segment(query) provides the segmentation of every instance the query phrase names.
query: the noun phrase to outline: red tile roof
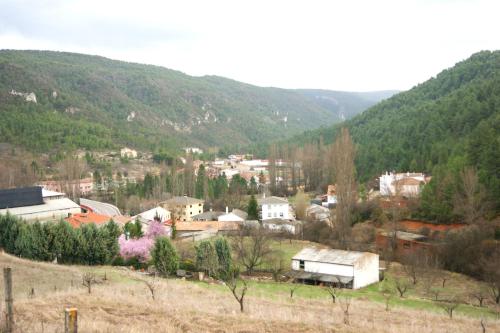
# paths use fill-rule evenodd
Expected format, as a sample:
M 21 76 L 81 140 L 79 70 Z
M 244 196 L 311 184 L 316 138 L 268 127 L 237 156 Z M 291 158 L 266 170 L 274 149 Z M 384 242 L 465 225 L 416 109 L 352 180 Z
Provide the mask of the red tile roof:
M 77 228 L 81 226 L 83 224 L 89 224 L 93 223 L 97 225 L 97 226 L 105 224 L 109 222 L 112 218 L 112 217 L 106 215 L 102 215 L 91 212 L 86 213 L 74 214 L 69 217 L 65 219 L 73 228 Z

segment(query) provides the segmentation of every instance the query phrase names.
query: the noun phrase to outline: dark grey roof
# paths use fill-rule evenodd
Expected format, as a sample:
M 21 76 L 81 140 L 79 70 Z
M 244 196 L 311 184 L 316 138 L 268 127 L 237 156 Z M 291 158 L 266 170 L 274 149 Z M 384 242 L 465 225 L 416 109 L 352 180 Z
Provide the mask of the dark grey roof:
M 196 221 L 198 220 L 202 220 L 215 221 L 221 215 L 225 214 L 224 212 L 216 211 L 208 211 L 206 212 L 192 216 L 192 219 Z
M 288 200 L 286 198 L 282 198 L 274 196 L 270 196 L 272 197 L 267 197 L 258 199 L 258 203 L 259 205 L 268 204 L 288 204 Z
M 0 209 L 20 207 L 39 205 L 44 204 L 42 193 L 42 188 L 38 186 L 33 187 L 26 187 L 22 188 L 6 189 L 0 190 Z
M 248 213 L 239 209 L 234 209 L 233 208 L 232 213 L 236 215 L 244 220 L 246 220 L 248 216 Z
M 195 204 L 203 204 L 204 201 L 199 199 L 194 198 L 185 196 L 177 196 L 179 197 L 174 197 L 164 202 L 165 204 L 170 205 L 181 205 L 183 206 Z

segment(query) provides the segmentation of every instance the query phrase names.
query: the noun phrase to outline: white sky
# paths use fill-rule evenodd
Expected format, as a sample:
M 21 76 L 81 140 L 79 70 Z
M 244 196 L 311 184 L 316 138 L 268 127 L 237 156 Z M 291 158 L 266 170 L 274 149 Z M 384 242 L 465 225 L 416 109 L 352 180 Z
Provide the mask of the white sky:
M 45 49 L 95 54 L 121 60 L 160 65 L 194 75 L 218 75 L 257 85 L 290 88 L 316 88 L 357 91 L 392 89 L 406 90 L 479 51 L 500 49 L 500 0 L 494 0 L 416 0 L 318 1 L 228 0 L 180 1 L 34 0 L 0 0 L 0 49 Z

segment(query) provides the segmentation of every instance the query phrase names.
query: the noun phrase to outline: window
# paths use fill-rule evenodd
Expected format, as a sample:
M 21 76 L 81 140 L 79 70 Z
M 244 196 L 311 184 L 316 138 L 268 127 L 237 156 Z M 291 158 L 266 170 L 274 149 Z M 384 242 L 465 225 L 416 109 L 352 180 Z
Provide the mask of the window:
M 299 260 L 299 269 L 303 269 L 305 268 L 305 264 L 304 260 Z
M 280 217 L 283 217 L 284 216 L 283 212 L 280 212 Z
M 268 217 L 272 217 L 271 212 L 268 212 Z
M 273 214 L 274 217 L 277 217 L 277 213 L 275 211 Z

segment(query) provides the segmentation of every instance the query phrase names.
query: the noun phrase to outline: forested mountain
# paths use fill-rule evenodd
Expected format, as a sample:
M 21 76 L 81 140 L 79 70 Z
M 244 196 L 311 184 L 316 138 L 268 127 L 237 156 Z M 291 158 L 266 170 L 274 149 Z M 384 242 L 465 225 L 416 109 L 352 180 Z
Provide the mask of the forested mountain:
M 444 179 L 451 181 L 464 166 L 471 166 L 477 168 L 481 182 L 487 188 L 490 199 L 498 206 L 500 202 L 500 51 L 482 51 L 448 69 L 443 71 L 435 77 L 406 92 L 401 93 L 381 102 L 343 124 L 307 132 L 293 138 L 292 142 L 300 145 L 306 142 L 313 142 L 323 138 L 325 143 L 332 142 L 340 126 L 347 126 L 357 146 L 356 166 L 360 180 L 365 181 L 388 170 L 407 171 L 422 171 L 433 174 L 435 180 L 430 189 L 434 188 L 434 195 L 442 195 L 444 201 L 451 200 L 452 193 L 437 193 L 446 190 Z
M 345 120 L 349 119 L 358 114 L 378 102 L 392 96 L 399 92 L 394 90 L 366 92 L 348 92 L 313 89 L 299 89 L 298 92 L 309 98 L 314 102 L 331 111 L 340 119 Z
M 73 148 L 102 149 L 124 144 L 140 148 L 155 149 L 159 147 L 167 149 L 181 145 L 216 146 L 235 146 L 287 137 L 305 130 L 340 121 L 374 104 L 379 98 L 369 101 L 362 95 L 351 93 L 336 100 L 336 109 L 301 92 L 275 88 L 262 88 L 215 76 L 194 77 L 161 67 L 110 60 L 102 57 L 68 53 L 43 51 L 18 51 L 2 50 L 0 54 L 0 141 L 21 145 L 36 151 L 45 151 L 54 148 Z M 325 95 L 335 96 L 342 93 L 324 91 Z

